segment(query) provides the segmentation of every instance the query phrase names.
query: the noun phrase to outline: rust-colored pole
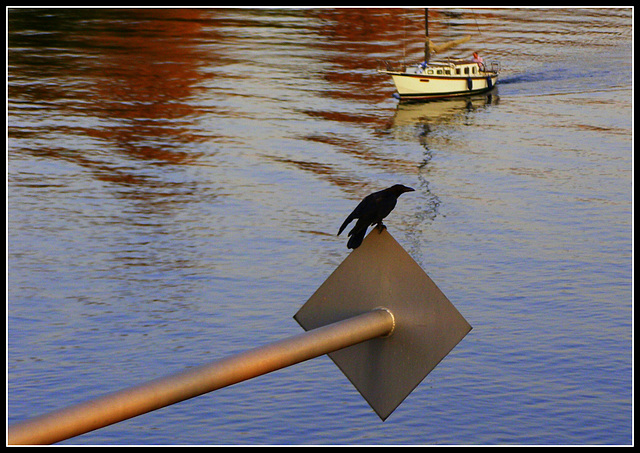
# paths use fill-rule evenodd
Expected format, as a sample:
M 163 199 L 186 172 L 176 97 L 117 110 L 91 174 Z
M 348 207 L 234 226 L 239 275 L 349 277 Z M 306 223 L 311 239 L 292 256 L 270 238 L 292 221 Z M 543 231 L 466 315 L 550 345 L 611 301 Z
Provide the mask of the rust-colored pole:
M 381 308 L 303 333 L 172 375 L 145 383 L 66 408 L 14 424 L 8 428 L 8 443 L 16 445 L 35 444 L 51 444 L 182 401 L 344 348 L 370 339 L 391 334 L 394 327 L 394 317 L 388 310 Z
M 430 56 L 430 48 L 429 41 L 430 43 L 429 32 L 429 27 L 428 8 L 425 8 L 425 46 L 424 57 L 425 63 L 429 64 Z

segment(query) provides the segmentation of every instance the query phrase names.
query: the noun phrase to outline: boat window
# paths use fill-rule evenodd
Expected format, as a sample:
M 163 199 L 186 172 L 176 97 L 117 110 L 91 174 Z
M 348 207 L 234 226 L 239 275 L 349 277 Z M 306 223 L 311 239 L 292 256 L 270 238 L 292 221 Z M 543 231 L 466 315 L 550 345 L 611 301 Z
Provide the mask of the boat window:
M 436 71 L 438 72 L 436 73 L 441 75 L 442 74 L 442 70 L 440 69 L 439 69 Z
M 456 68 L 456 74 L 459 75 L 461 74 L 461 72 L 460 68 Z
M 469 67 L 465 67 L 464 70 L 464 72 L 467 76 L 469 73 Z
M 430 68 L 427 72 L 427 74 L 433 74 L 433 70 L 431 69 Z
M 477 67 L 474 66 L 473 69 L 473 74 L 476 74 L 477 72 Z
M 448 69 L 446 69 L 445 72 L 446 75 L 451 75 L 451 71 Z

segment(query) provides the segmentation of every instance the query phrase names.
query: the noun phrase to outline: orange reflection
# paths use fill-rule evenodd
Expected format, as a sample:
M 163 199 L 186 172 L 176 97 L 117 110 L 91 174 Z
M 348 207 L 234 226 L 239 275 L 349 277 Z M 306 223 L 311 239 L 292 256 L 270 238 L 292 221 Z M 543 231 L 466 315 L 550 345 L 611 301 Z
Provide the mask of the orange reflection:
M 420 40 L 424 37 L 424 10 L 387 9 L 383 8 L 338 8 L 314 10 L 314 14 L 326 24 L 318 32 L 326 39 L 318 40 L 318 45 L 323 51 L 324 56 L 336 69 L 325 73 L 323 77 L 337 88 L 330 93 L 331 97 L 377 102 L 388 98 L 391 93 L 390 86 L 386 82 L 388 77 L 379 75 L 375 70 L 382 60 L 394 57 L 398 58 L 402 56 L 404 45 L 409 45 L 412 54 L 417 40 L 419 46 L 423 46 Z
M 198 45 L 202 28 L 202 11 L 197 9 L 178 10 L 174 9 L 135 9 L 112 12 L 118 17 L 96 33 L 87 35 L 88 45 L 102 51 L 94 69 L 92 99 L 96 105 L 96 115 L 118 123 L 117 127 L 94 128 L 87 131 L 89 135 L 115 142 L 122 151 L 132 157 L 177 164 L 190 162 L 199 156 L 179 151 L 182 145 L 202 140 L 189 130 L 188 121 L 181 120 L 198 113 L 196 107 L 187 101 L 198 93 L 198 85 L 206 77 L 200 67 L 203 59 L 198 50 Z

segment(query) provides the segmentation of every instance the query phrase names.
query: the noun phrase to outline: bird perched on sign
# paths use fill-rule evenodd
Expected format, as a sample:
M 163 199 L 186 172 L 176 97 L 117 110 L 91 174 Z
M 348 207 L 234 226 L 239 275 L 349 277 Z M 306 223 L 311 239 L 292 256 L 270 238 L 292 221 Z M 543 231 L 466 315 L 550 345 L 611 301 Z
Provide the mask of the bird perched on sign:
M 353 229 L 348 233 L 349 239 L 347 244 L 347 248 L 354 249 L 360 246 L 363 240 L 369 226 L 376 225 L 381 229 L 385 227 L 382 221 L 395 207 L 399 196 L 406 192 L 414 191 L 414 189 L 400 184 L 397 184 L 388 188 L 371 194 L 365 197 L 343 223 L 338 232 L 338 236 L 352 220 L 358 219 Z

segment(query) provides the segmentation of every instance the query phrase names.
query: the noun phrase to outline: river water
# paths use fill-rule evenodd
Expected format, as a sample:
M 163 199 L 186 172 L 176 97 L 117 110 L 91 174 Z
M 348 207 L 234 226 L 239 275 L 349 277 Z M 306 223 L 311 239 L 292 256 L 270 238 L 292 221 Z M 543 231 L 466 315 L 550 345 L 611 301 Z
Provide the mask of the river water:
M 338 226 L 364 195 L 399 182 L 413 187 L 385 222 L 389 231 L 431 277 L 473 327 L 471 331 L 383 424 L 329 358 L 325 356 L 63 442 L 67 444 L 630 444 L 632 437 L 632 9 L 523 9 L 431 10 L 429 31 L 434 41 L 473 35 L 457 52 L 501 62 L 501 81 L 491 94 L 464 100 L 417 104 L 398 103 L 391 80 L 375 71 L 382 61 L 418 61 L 423 51 L 423 9 L 351 9 L 128 9 L 13 9 L 8 11 L 8 200 L 7 345 L 8 419 L 11 423 L 302 332 L 292 316 L 349 253 L 344 236 L 336 237 Z

